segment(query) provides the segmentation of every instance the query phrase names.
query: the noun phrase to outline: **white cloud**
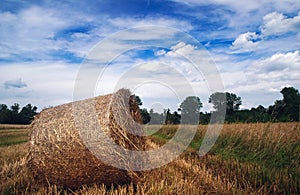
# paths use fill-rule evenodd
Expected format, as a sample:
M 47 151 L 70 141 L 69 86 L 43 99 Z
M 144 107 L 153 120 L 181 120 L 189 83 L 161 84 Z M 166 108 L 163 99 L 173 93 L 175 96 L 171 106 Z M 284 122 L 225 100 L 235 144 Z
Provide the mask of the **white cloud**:
M 230 8 L 235 11 L 240 13 L 251 12 L 259 10 L 267 10 L 271 8 L 282 11 L 287 12 L 289 12 L 298 11 L 300 6 L 300 2 L 295 0 L 288 1 L 268 0 L 260 1 L 262 0 L 250 0 L 252 1 L 242 0 L 238 1 L 234 0 L 172 0 L 175 2 L 183 3 L 191 6 L 200 5 L 206 5 L 213 4 L 222 5 Z
M 53 106 L 64 103 L 72 101 L 73 89 L 78 67 L 65 64 L 61 62 L 46 62 L 41 61 L 39 62 L 22 63 L 6 64 L 1 64 L 0 69 L 0 83 L 6 83 L 6 86 L 0 86 L 0 97 L 1 101 L 7 104 L 19 103 L 23 105 L 30 103 L 36 105 L 40 109 L 46 106 Z M 18 86 L 23 88 L 17 88 L 12 86 Z M 23 78 L 21 79 L 14 79 L 16 78 Z M 10 87 L 6 87 L 8 84 Z
M 300 30 L 300 12 L 298 12 L 298 15 L 292 18 L 289 18 L 281 13 L 275 12 L 273 12 L 268 14 L 263 18 L 264 22 L 263 25 L 261 27 L 261 31 L 264 36 L 273 35 L 278 35 L 283 34 L 289 32 L 299 32 Z
M 165 55 L 166 53 L 167 52 L 163 49 L 156 51 L 155 54 L 157 56 Z
M 279 76 L 283 76 L 285 72 L 283 71 L 289 71 L 287 72 L 291 77 L 293 74 L 293 72 L 299 72 L 300 75 L 300 54 L 299 50 L 297 50 L 293 52 L 281 53 L 277 53 L 273 55 L 270 57 L 260 60 L 254 62 L 252 67 L 250 68 L 257 73 L 270 74 L 274 73 L 275 72 L 280 72 Z
M 257 32 L 249 32 L 242 34 L 238 36 L 234 42 L 233 42 L 231 47 L 229 48 L 233 50 L 238 50 L 244 52 L 252 51 L 257 47 L 258 43 L 259 42 L 254 42 L 260 37 L 255 33 Z
M 43 9 L 39 7 L 34 6 L 24 10 L 18 13 L 4 12 L 0 13 L 1 35 L 0 39 L 2 48 L 5 47 L 6 49 L 0 52 L 2 56 L 6 56 L 14 57 L 14 55 L 23 55 L 29 58 L 34 56 L 38 54 L 42 55 L 45 51 L 53 49 L 59 49 L 59 42 L 56 43 L 50 40 L 50 39 L 56 31 L 65 27 L 69 24 L 64 21 L 60 19 L 53 10 L 49 9 Z
M 111 25 L 116 27 L 117 28 L 122 29 L 133 28 L 139 26 L 150 26 L 152 25 L 166 27 L 180 29 L 187 31 L 189 31 L 193 29 L 193 26 L 187 21 L 182 20 L 178 20 L 174 18 L 169 18 L 159 17 L 155 18 L 153 17 L 150 17 L 141 19 L 131 18 L 117 18 L 109 19 L 108 22 Z
M 260 33 L 252 32 L 247 32 L 239 35 L 235 40 L 229 48 L 234 51 L 230 53 L 236 53 L 249 52 L 251 51 L 269 53 L 281 51 L 287 51 L 294 50 L 299 48 L 300 33 L 298 33 L 300 30 L 300 11 L 297 16 L 291 18 L 287 18 L 283 13 L 273 12 L 268 14 L 263 17 L 263 24 L 260 25 Z M 291 34 L 288 36 L 279 36 L 286 33 L 296 33 L 296 35 Z M 269 38 L 275 35 L 277 38 Z M 277 46 L 280 45 L 280 47 Z
M 174 57 L 178 57 L 178 55 L 180 55 L 187 58 L 191 55 L 195 53 L 196 49 L 196 46 L 195 46 L 188 44 L 185 43 L 181 41 L 177 44 L 171 47 L 171 51 L 167 53 L 167 56 Z
M 274 89 L 278 89 L 278 93 L 283 86 L 293 86 L 300 89 L 300 54 L 298 50 L 297 51 L 284 53 L 278 53 L 266 58 L 258 60 L 253 61 L 251 65 L 245 72 L 247 79 L 247 85 L 243 86 L 238 86 L 245 92 L 249 91 L 257 95 L 261 93 L 274 93 Z

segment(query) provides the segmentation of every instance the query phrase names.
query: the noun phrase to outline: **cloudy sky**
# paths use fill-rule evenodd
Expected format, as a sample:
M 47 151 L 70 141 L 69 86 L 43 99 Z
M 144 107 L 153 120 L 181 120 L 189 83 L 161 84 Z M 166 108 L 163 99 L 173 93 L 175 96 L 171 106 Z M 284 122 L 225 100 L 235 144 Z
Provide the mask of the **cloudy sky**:
M 286 86 L 293 86 L 300 90 L 300 0 L 277 1 L 279 0 L 252 1 L 218 0 L 135 0 L 61 1 L 35 1 L 2 0 L 0 6 L 0 102 L 10 105 L 16 102 L 22 105 L 31 103 L 41 108 L 69 102 L 73 100 L 112 92 L 122 87 L 127 87 L 143 98 L 145 107 L 159 109 L 169 107 L 175 109 L 185 95 L 198 95 L 204 104 L 204 109 L 209 111 L 208 95 L 217 90 L 214 82 L 218 83 L 220 77 L 225 91 L 233 92 L 242 97 L 243 108 L 257 107 L 258 105 L 269 106 L 277 99 L 281 99 L 280 90 Z M 85 93 L 85 87 L 77 89 L 75 84 L 83 80 L 80 76 L 82 72 L 91 79 L 84 84 L 94 93 Z

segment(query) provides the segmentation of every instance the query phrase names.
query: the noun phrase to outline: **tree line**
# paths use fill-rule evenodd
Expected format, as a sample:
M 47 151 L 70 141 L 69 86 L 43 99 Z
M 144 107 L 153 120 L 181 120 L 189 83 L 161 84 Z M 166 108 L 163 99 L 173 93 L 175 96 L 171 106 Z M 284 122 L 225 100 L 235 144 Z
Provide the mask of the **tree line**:
M 37 113 L 37 107 L 30 104 L 28 104 L 21 109 L 19 104 L 16 103 L 9 107 L 5 104 L 0 104 L 0 124 L 30 124 L 34 117 Z
M 215 121 L 211 121 L 211 117 L 213 113 L 226 113 L 225 118 L 225 123 L 235 123 L 239 122 L 243 123 L 264 122 L 286 122 L 299 121 L 300 99 L 299 91 L 293 87 L 284 87 L 280 92 L 284 99 L 274 101 L 274 104 L 266 108 L 261 105 L 255 108 L 241 110 L 242 100 L 239 96 L 233 93 L 225 92 L 216 92 L 210 95 L 208 102 L 213 105 L 214 111 L 208 112 L 202 112 L 201 109 L 203 105 L 199 97 L 193 96 L 187 97 L 180 105 L 177 111 L 171 112 L 170 109 L 165 109 L 163 113 L 155 113 L 152 108 L 148 111 L 146 108 L 140 109 L 144 124 L 178 124 L 182 123 L 195 124 L 207 124 Z M 143 105 L 140 99 L 137 95 L 139 105 Z M 213 119 L 217 122 L 218 119 Z
M 241 110 L 242 100 L 239 96 L 233 93 L 225 92 L 216 92 L 210 95 L 208 102 L 213 105 L 214 111 L 208 112 L 202 112 L 201 109 L 204 106 L 199 97 L 193 96 L 186 97 L 177 110 L 172 113 L 170 109 L 166 109 L 161 113 L 157 113 L 152 109 L 148 110 L 145 108 L 141 108 L 140 110 L 144 124 L 187 124 L 207 124 L 211 122 L 211 117 L 213 113 L 226 112 L 225 119 L 225 123 L 234 123 L 239 122 L 243 123 L 264 122 L 284 122 L 299 121 L 300 99 L 299 91 L 293 87 L 284 87 L 280 92 L 284 99 L 274 101 L 274 104 L 266 108 L 261 105 L 255 108 Z M 37 112 L 37 107 L 30 104 L 28 104 L 21 109 L 19 104 L 16 103 L 9 107 L 4 104 L 0 104 L 0 124 L 30 124 Z M 137 105 L 141 106 L 142 102 L 139 96 L 135 96 Z

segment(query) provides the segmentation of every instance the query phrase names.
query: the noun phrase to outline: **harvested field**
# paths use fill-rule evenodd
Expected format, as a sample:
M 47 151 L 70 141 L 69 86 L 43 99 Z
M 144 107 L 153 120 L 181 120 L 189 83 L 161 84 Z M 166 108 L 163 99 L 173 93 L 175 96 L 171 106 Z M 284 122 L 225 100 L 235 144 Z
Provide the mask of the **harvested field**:
M 31 126 L 29 125 L 22 125 L 8 124 L 0 124 L 0 130 L 4 129 L 8 130 L 6 129 L 27 129 Z
M 300 123 L 260 123 L 256 124 L 225 124 L 221 134 L 215 145 L 209 153 L 203 157 L 199 157 L 197 153 L 203 134 L 208 126 L 202 125 L 198 126 L 198 130 L 195 137 L 188 150 L 173 162 L 157 169 L 146 172 L 139 181 L 135 185 L 131 183 L 122 185 L 106 186 L 100 183 L 91 185 L 84 185 L 76 190 L 71 190 L 62 186 L 49 184 L 43 185 L 37 183 L 31 175 L 26 164 L 29 150 L 28 143 L 18 144 L 0 147 L 0 151 L 1 155 L 0 160 L 0 194 L 18 194 L 22 193 L 27 194 L 209 194 L 213 193 L 228 194 L 299 194 L 300 184 L 300 142 L 299 138 L 300 130 Z M 150 144 L 154 147 L 158 147 L 157 144 L 162 144 L 172 136 L 176 130 L 177 126 L 165 126 L 151 137 Z M 149 125 L 146 130 L 151 131 L 157 127 Z M 187 132 L 191 126 L 185 126 Z

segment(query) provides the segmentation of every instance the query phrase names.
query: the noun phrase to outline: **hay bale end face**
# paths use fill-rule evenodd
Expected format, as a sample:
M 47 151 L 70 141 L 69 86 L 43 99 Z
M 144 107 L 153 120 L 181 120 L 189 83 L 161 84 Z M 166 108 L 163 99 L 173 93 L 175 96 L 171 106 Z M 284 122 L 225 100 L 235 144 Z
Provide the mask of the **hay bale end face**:
M 97 131 L 104 131 L 117 144 L 127 149 L 140 150 L 145 150 L 145 137 L 131 134 L 130 131 L 143 134 L 141 125 L 132 124 L 134 123 L 119 124 L 118 120 L 123 120 L 118 118 L 123 114 L 130 113 L 131 121 L 141 122 L 141 117 L 138 106 L 136 104 L 133 96 L 130 96 L 130 90 L 122 89 L 115 93 L 75 102 L 43 110 L 34 120 L 31 127 L 29 161 L 28 166 L 37 182 L 55 184 L 74 189 L 86 184 L 102 183 L 107 185 L 118 184 L 123 184 L 131 182 L 136 183 L 141 175 L 141 173 L 129 170 L 116 168 L 96 157 L 94 153 L 88 148 L 82 139 L 82 132 L 78 127 L 77 122 Z M 98 140 L 97 147 L 102 147 L 104 152 L 109 150 L 111 152 L 112 148 L 107 148 L 105 141 Z M 102 129 L 94 129 L 100 127 L 91 125 L 91 118 L 95 115 Z M 80 116 L 74 116 L 74 110 L 75 106 Z M 130 121 L 127 115 L 126 121 Z M 92 108 L 92 110 L 87 110 L 87 108 Z M 138 163 L 140 159 L 136 159 Z

